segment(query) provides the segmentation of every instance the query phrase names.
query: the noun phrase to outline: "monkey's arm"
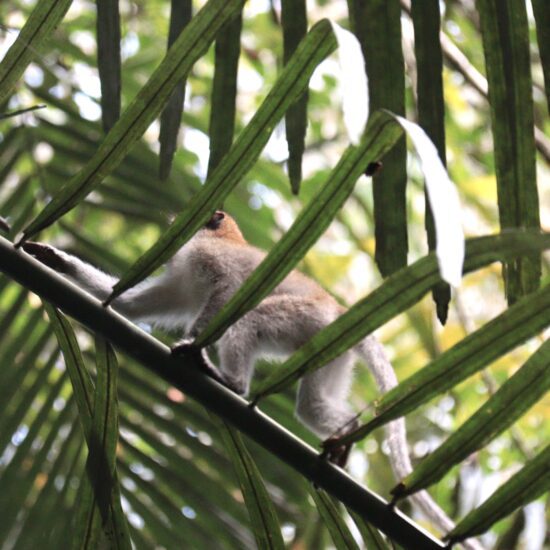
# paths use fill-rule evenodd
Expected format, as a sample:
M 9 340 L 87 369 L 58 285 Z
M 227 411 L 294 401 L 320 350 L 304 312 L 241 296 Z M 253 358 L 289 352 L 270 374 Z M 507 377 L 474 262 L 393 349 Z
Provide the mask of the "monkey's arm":
M 169 318 L 177 313 L 177 307 L 182 298 L 181 293 L 176 297 L 174 296 L 175 284 L 164 276 L 160 276 L 148 280 L 131 289 L 113 301 L 112 306 L 123 315 L 133 320 L 147 322 L 162 322 Z M 24 250 L 46 265 L 72 280 L 80 287 L 102 301 L 108 298 L 117 279 L 109 275 L 76 257 L 50 246 L 40 243 L 28 242 L 23 245 Z

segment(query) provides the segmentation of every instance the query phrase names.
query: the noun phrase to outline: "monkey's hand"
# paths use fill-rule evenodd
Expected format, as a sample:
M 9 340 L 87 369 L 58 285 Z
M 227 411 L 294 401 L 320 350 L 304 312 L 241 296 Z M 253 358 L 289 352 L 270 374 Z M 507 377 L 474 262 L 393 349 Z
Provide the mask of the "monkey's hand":
M 193 339 L 184 339 L 174 345 L 171 349 L 172 354 L 178 356 L 186 356 L 194 359 L 193 364 L 198 366 L 204 373 L 218 382 L 227 387 L 236 393 L 240 393 L 231 385 L 223 374 L 212 362 L 208 356 L 206 350 L 198 347 L 194 345 Z
M 322 451 L 322 457 L 326 458 L 331 462 L 342 468 L 345 468 L 353 445 L 353 442 L 342 446 L 340 443 L 341 438 L 357 429 L 359 426 L 359 422 L 356 418 L 346 426 L 345 430 L 327 439 L 321 443 Z
M 22 249 L 29 254 L 45 265 L 61 273 L 68 273 L 69 269 L 69 263 L 66 261 L 62 252 L 49 245 L 28 241 L 23 244 Z

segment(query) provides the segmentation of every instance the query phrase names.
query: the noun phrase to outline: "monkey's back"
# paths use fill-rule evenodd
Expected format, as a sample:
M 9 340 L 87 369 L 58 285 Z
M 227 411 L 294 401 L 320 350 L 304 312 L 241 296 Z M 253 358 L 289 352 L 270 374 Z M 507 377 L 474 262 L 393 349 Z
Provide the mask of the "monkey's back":
M 225 239 L 210 238 L 200 240 L 204 242 L 199 246 L 194 246 L 195 250 L 189 252 L 195 257 L 191 264 L 197 267 L 196 277 L 204 279 L 210 279 L 207 284 L 222 285 L 233 293 L 239 288 L 266 257 L 265 252 L 245 242 L 232 241 Z M 298 296 L 304 299 L 321 300 L 327 303 L 331 303 L 339 309 L 341 308 L 336 302 L 323 288 L 310 278 L 294 269 L 269 295 L 283 295 Z

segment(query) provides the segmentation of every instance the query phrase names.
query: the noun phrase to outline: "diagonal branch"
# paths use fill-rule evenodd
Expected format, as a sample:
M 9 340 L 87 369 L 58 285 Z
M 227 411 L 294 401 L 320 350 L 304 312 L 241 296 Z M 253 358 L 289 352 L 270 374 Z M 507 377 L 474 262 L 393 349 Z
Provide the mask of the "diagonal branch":
M 23 286 L 56 305 L 89 329 L 109 340 L 122 351 L 141 363 L 157 375 L 198 401 L 212 412 L 226 420 L 311 481 L 328 492 L 405 548 L 427 550 L 445 548 L 445 545 L 418 526 L 398 510 L 389 506 L 387 502 L 355 481 L 342 470 L 320 458 L 317 452 L 260 411 L 250 408 L 247 402 L 200 371 L 200 357 L 193 354 L 182 355 L 176 359 L 171 354 L 169 348 L 110 309 L 105 309 L 100 302 L 20 250 L 15 249 L 10 241 L 0 237 L 0 270 Z

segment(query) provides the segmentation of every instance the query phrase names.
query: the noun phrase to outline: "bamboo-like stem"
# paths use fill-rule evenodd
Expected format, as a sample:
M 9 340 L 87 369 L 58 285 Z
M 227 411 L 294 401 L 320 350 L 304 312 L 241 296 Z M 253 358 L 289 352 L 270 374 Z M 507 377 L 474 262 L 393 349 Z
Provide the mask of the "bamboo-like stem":
M 199 402 L 212 412 L 226 420 L 319 487 L 325 490 L 406 549 L 432 549 L 445 548 L 444 544 L 432 536 L 379 496 L 359 484 L 339 468 L 320 458 L 319 453 L 256 408 L 251 408 L 247 402 L 200 371 L 200 358 L 192 353 L 176 357 L 171 355 L 169 348 L 109 308 L 104 308 L 99 301 L 19 249 L 15 248 L 11 242 L 0 236 L 0 271 L 28 289 L 54 304 L 90 330 L 104 337 L 122 351 L 141 363 L 151 371 Z

